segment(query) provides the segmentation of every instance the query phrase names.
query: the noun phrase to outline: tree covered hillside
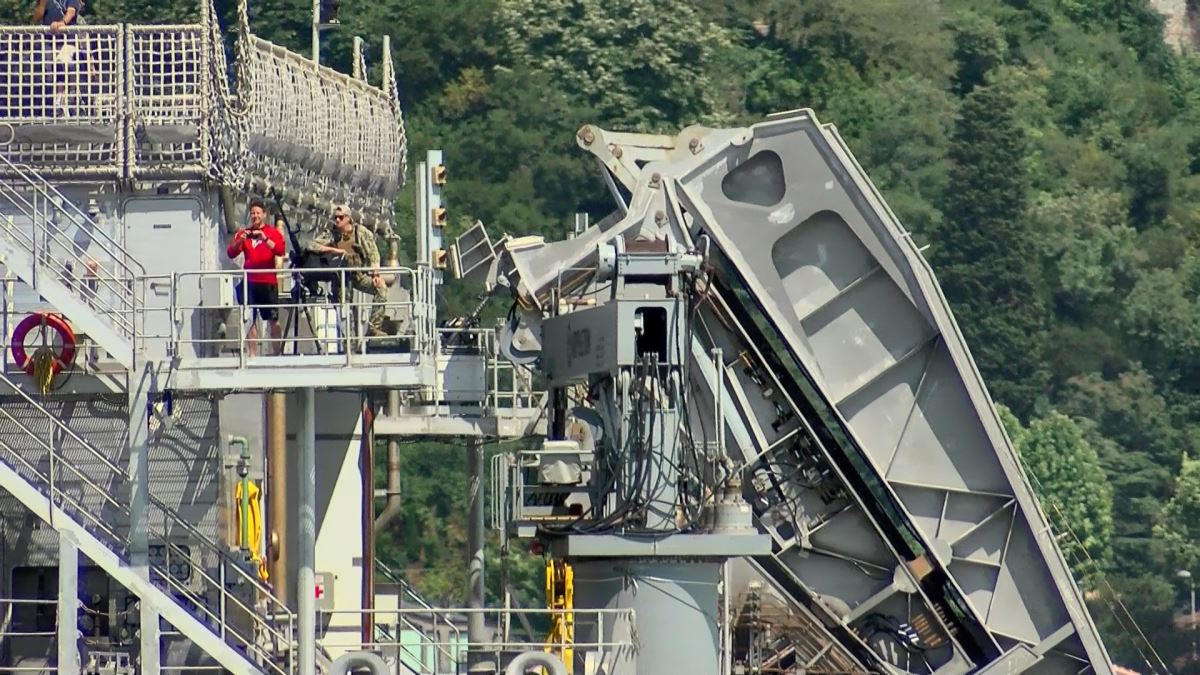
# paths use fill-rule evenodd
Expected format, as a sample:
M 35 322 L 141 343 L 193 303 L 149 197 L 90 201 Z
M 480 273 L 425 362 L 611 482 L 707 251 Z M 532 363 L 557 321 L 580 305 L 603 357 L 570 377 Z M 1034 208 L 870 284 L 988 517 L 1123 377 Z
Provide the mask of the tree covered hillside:
M 1170 669 L 1186 672 L 1190 642 L 1171 623 L 1187 592 L 1175 571 L 1200 572 L 1200 375 L 1200 59 L 1171 52 L 1161 41 L 1162 21 L 1145 0 L 611 0 L 342 0 L 342 28 L 326 33 L 326 58 L 348 70 L 351 35 L 364 35 L 377 56 L 381 31 L 391 32 L 414 158 L 433 146 L 446 150 L 452 177 L 445 194 L 459 227 L 478 217 L 493 230 L 562 236 L 576 210 L 606 216 L 609 201 L 591 158 L 576 150 L 574 132 L 585 122 L 622 130 L 671 132 L 690 124 L 730 125 L 754 122 L 769 112 L 809 106 L 838 129 L 903 221 L 926 250 L 1006 422 L 1117 661 L 1144 671 L 1164 669 L 1132 624 L 1135 619 Z M 438 598 L 460 602 L 465 591 L 463 560 L 465 479 L 459 450 L 426 444 L 405 445 L 405 515 L 380 540 L 380 553 Z M 260 35 L 307 52 L 309 0 L 251 0 L 252 24 Z M 188 15 L 194 0 L 92 0 L 92 22 L 145 16 L 165 21 Z M 449 288 L 448 312 L 474 305 L 473 289 Z M 13 19 L 27 2 L 0 0 L 0 14 Z M 410 196 L 397 206 L 403 228 L 412 231 Z

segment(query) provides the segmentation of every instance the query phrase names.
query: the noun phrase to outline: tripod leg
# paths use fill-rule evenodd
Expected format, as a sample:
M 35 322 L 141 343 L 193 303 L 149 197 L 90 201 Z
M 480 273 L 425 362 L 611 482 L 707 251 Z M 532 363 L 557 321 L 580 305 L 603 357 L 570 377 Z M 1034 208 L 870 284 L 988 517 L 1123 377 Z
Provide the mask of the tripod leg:
M 304 316 L 311 335 L 313 336 L 313 342 L 315 350 L 317 354 L 326 354 L 324 340 L 317 338 L 316 324 L 313 319 L 309 306 L 304 306 L 299 310 Z M 299 321 L 297 321 L 297 332 L 299 329 Z

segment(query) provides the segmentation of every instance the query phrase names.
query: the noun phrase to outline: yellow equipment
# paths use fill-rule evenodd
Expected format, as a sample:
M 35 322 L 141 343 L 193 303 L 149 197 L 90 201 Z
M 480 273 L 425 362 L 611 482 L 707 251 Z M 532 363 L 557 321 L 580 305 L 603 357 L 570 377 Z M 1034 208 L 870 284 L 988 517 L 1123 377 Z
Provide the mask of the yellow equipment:
M 242 487 L 243 482 L 239 481 L 235 487 L 235 502 L 237 506 L 237 521 L 239 525 L 239 541 L 246 543 L 252 559 L 258 565 L 258 574 L 261 581 L 266 582 L 269 576 L 265 559 L 260 550 L 263 533 L 263 525 L 261 509 L 261 490 L 254 481 L 244 481 L 248 485 L 246 502 L 243 502 Z M 248 503 L 248 512 L 243 515 L 243 503 Z
M 546 589 L 547 607 L 552 610 L 560 610 L 552 615 L 552 627 L 547 639 L 546 652 L 557 654 L 565 665 L 568 675 L 573 673 L 574 618 L 573 609 L 573 570 L 570 564 L 565 561 L 548 559 L 546 565 Z
M 32 356 L 33 366 L 33 377 L 39 389 L 40 393 L 44 396 L 48 394 L 56 374 L 54 366 L 56 359 L 55 351 L 50 347 L 44 345 L 37 348 Z

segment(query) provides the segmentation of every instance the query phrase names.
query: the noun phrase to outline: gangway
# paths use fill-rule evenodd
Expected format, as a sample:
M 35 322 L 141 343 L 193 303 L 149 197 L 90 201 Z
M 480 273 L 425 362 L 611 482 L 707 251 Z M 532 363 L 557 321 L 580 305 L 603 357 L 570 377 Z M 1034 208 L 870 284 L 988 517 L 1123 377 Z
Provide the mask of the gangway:
M 740 129 L 687 128 L 674 139 L 614 133 L 586 125 L 576 136 L 581 147 L 596 155 L 618 204 L 616 214 L 568 241 L 550 243 L 503 237 L 490 264 L 489 286 L 512 296 L 516 308 L 507 333 L 524 346 L 509 358 L 546 367 L 554 402 L 585 385 L 588 395 L 554 409 L 551 438 L 540 455 L 541 476 L 510 480 L 508 527 L 518 536 L 536 538 L 557 555 L 580 561 L 616 561 L 625 524 L 595 502 L 620 503 L 644 488 L 627 486 L 611 462 L 636 461 L 603 440 L 637 435 L 642 410 L 627 379 L 632 366 L 635 384 L 650 369 L 685 364 L 687 436 L 677 453 L 704 439 L 701 455 L 722 465 L 710 479 L 700 472 L 701 496 L 739 476 L 758 531 L 770 536 L 770 551 L 754 555 L 759 568 L 790 601 L 819 618 L 831 640 L 869 670 L 918 673 L 1113 671 L 1108 656 L 928 264 L 831 126 L 821 124 L 810 111 L 795 111 Z M 597 582 L 591 601 L 614 607 L 639 602 Z M 645 644 L 683 640 L 678 622 L 652 635 L 639 625 Z M 638 669 L 664 668 L 670 655 L 643 649 Z M 704 525 L 662 525 L 664 541 L 690 531 L 704 537 Z M 576 466 L 577 487 L 546 468 L 556 461 Z M 690 556 L 721 555 L 712 538 L 698 541 Z M 581 504 L 582 512 L 548 505 L 556 493 Z M 686 307 L 686 319 L 672 319 L 677 302 Z
M 232 673 L 243 675 L 287 675 L 296 671 L 290 648 L 294 640 L 294 613 L 273 599 L 270 591 L 251 571 L 163 502 L 152 497 L 141 545 L 159 547 L 163 554 L 141 572 L 131 561 L 130 552 L 139 542 L 129 507 L 117 499 L 120 494 L 130 494 L 130 475 L 106 454 L 39 404 L 8 377 L 0 373 L 0 381 L 30 414 L 21 417 L 12 404 L 0 411 L 0 487 L 57 532 L 63 549 L 83 554 L 179 631 Z M 59 609 L 74 631 L 76 597 L 69 597 Z M 185 581 L 176 569 L 185 564 L 190 569 Z M 176 543 L 180 536 L 187 536 L 187 546 Z M 74 649 L 75 640 L 68 640 L 68 649 Z

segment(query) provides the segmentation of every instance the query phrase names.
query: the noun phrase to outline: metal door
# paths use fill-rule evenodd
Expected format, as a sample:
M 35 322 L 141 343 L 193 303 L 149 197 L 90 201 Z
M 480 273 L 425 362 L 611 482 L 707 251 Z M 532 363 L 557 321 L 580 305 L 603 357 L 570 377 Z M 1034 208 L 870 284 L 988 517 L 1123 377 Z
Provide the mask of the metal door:
M 176 196 L 154 196 L 131 199 L 124 205 L 125 245 L 131 256 L 143 265 L 148 276 L 139 286 L 139 296 L 144 308 L 137 322 L 147 358 L 160 359 L 169 355 L 168 347 L 176 336 L 190 340 L 192 317 L 199 302 L 200 276 L 186 274 L 203 270 L 202 223 L 202 206 L 197 198 Z

